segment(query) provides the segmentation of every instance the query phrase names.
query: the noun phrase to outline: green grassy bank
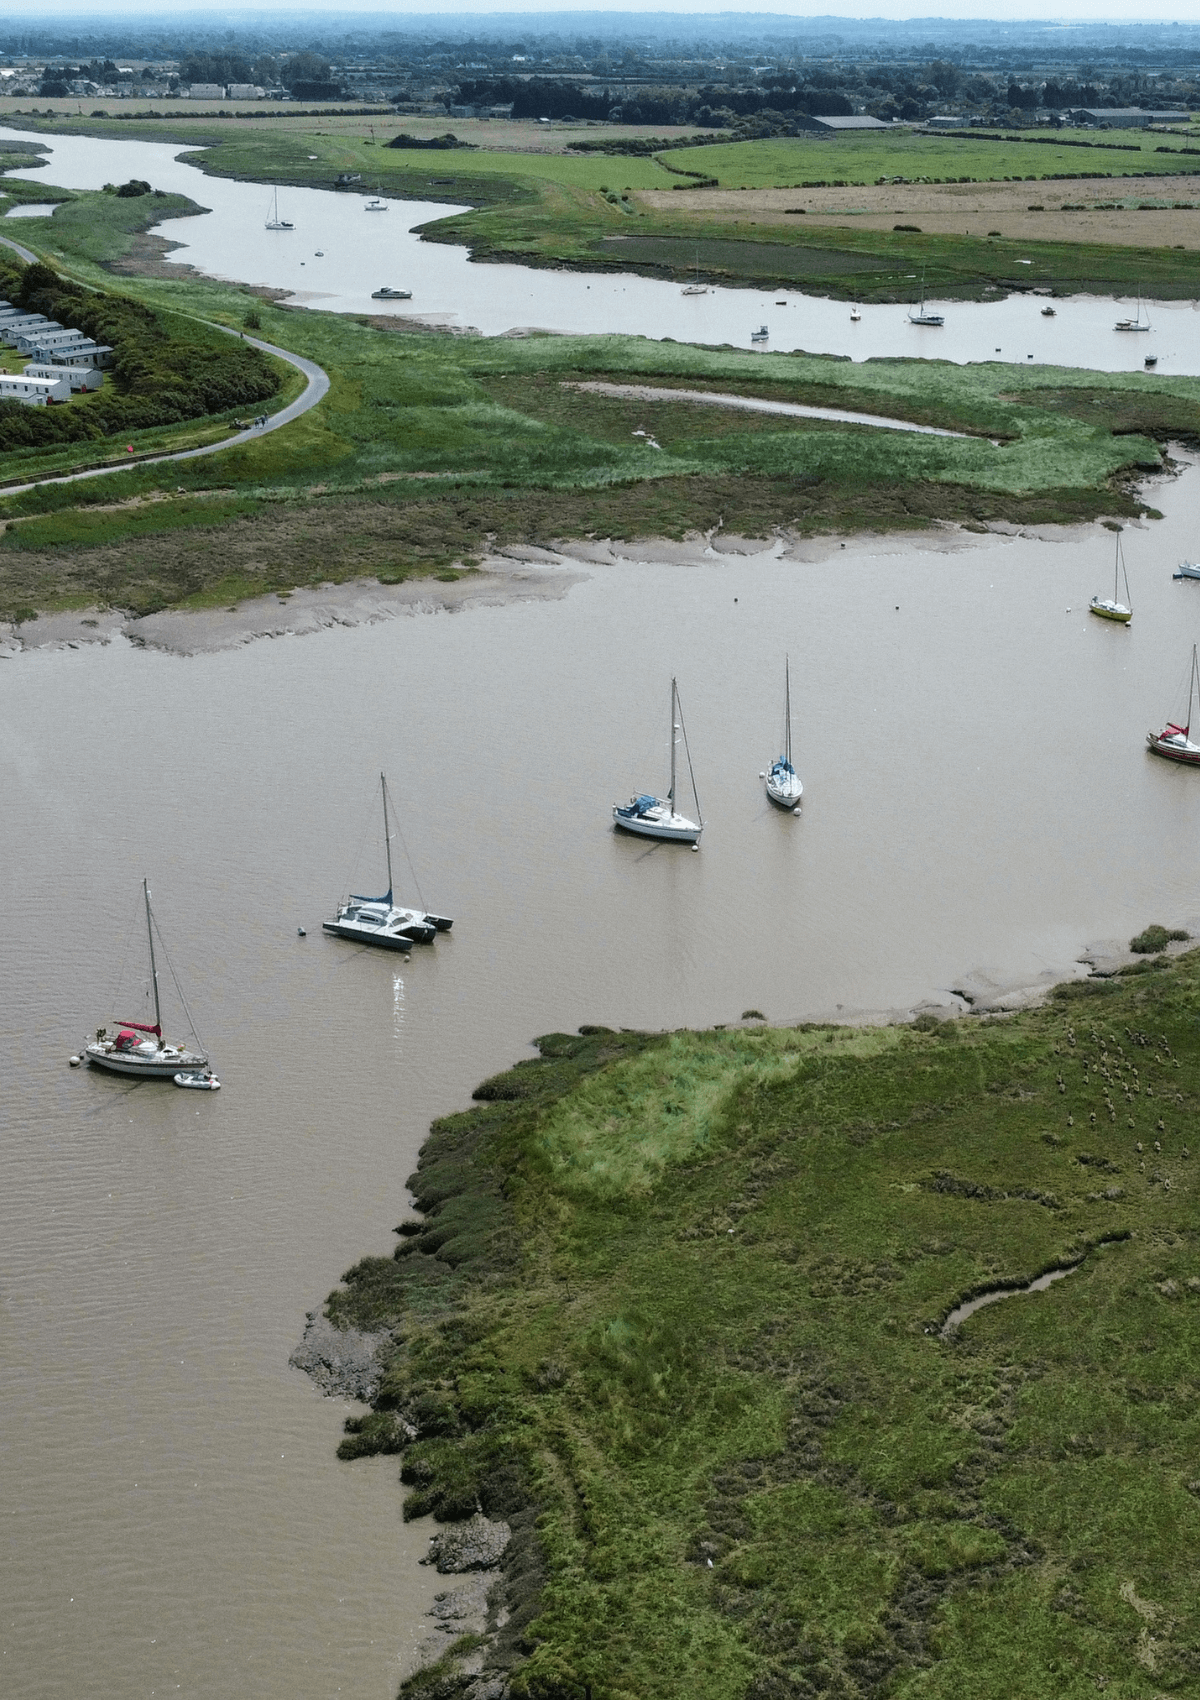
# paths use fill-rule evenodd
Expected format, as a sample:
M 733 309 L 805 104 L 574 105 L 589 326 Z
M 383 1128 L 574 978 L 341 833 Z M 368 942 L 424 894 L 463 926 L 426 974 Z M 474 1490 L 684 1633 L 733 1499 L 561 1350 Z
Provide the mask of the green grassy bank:
M 1160 466 L 1159 444 L 1174 438 L 1200 442 L 1200 379 L 1059 369 L 767 354 L 624 337 L 473 338 L 422 334 L 389 321 L 284 309 L 243 290 L 191 275 L 112 277 L 138 239 L 150 197 L 130 200 L 79 194 L 47 221 L 32 220 L 22 237 L 77 281 L 128 296 L 179 323 L 251 324 L 256 335 L 317 361 L 332 380 L 327 400 L 283 430 L 206 460 L 122 471 L 97 481 L 39 487 L 0 503 L 0 617 L 94 600 L 144 613 L 168 605 L 224 604 L 253 593 L 374 573 L 387 580 L 469 564 L 490 547 L 599 534 L 621 538 L 724 529 L 747 534 L 902 529 L 941 520 L 1032 523 L 1144 512 L 1136 480 Z M 590 380 L 718 390 L 862 411 L 963 432 L 952 439 L 588 393 L 577 386 Z M 95 445 L 52 444 L 0 457 L 0 481 L 46 477 L 95 460 Z M 176 446 L 158 427 L 128 436 L 137 452 Z
M 925 267 L 929 290 L 944 298 L 977 299 L 1011 281 L 1017 258 L 1034 258 L 1036 277 L 1017 274 L 1066 293 L 1084 290 L 1182 300 L 1200 294 L 1200 269 L 1195 254 L 1163 247 L 1041 241 L 1010 243 L 929 234 L 771 226 L 770 241 L 759 241 L 750 217 L 732 228 L 728 219 L 691 212 L 684 192 L 668 210 L 646 208 L 637 192 L 680 188 L 692 171 L 731 190 L 829 184 L 1035 181 L 1046 178 L 1095 177 L 1119 179 L 1200 173 L 1200 153 L 1190 153 L 1190 134 L 1112 132 L 1101 138 L 1007 135 L 1000 140 L 912 134 L 779 138 L 667 151 L 655 156 L 504 150 L 502 125 L 487 128 L 487 145 L 447 152 L 392 148 L 361 133 L 361 121 L 326 117 L 285 129 L 233 119 L 212 121 L 201 139 L 169 121 L 58 119 L 19 121 L 42 131 L 205 142 L 192 161 L 207 173 L 260 182 L 332 188 L 341 173 L 359 173 L 359 188 L 419 201 L 458 202 L 472 210 L 425 227 L 425 239 L 465 244 L 477 259 L 679 276 L 699 258 L 708 273 L 726 283 L 807 288 L 835 298 L 885 302 L 911 300 L 911 273 Z
M 1200 1296 L 1195 1120 L 1200 1100 L 1200 952 L 1061 989 L 1047 1008 L 1015 1018 L 871 1030 L 809 1028 L 650 1035 L 594 1029 L 539 1040 L 540 1056 L 480 1086 L 473 1109 L 436 1123 L 411 1183 L 421 1217 L 400 1225 L 397 1254 L 359 1263 L 328 1303 L 334 1319 L 395 1334 L 373 1413 L 348 1423 L 341 1456 L 400 1451 L 410 1514 L 506 1519 L 514 1530 L 481 1657 L 519 1696 L 548 1700 L 883 1700 L 1083 1700 L 1100 1692 L 1130 1700 L 1194 1693 L 1200 1678 L 1200 1482 L 1197 1477 Z M 1072 1266 L 1051 1290 L 991 1305 L 944 1337 L 943 1319 L 965 1297 Z M 403 1691 L 446 1699 L 470 1691 L 453 1654 Z

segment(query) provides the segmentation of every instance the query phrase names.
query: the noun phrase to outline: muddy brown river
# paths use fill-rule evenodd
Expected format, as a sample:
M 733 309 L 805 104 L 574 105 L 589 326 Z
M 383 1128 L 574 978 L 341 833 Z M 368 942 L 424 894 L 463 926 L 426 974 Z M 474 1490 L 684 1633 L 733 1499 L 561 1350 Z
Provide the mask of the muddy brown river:
M 730 1021 L 752 1006 L 774 1019 L 897 1007 L 944 995 L 974 968 L 1016 981 L 1067 968 L 1086 944 L 1194 913 L 1200 777 L 1147 756 L 1142 737 L 1177 708 L 1200 618 L 1200 585 L 1171 581 L 1177 559 L 1194 552 L 1199 472 L 1150 492 L 1167 519 L 1125 533 L 1135 617 L 1129 630 L 1088 618 L 1087 597 L 1111 585 L 1110 533 L 853 543 L 804 561 L 738 554 L 596 565 L 562 599 L 418 614 L 185 658 L 129 644 L 37 651 L 0 661 L 0 814 L 6 995 L 0 1010 L 0 1435 L 5 1548 L 0 1686 L 15 1697 L 178 1695 L 214 1700 L 388 1700 L 439 1579 L 415 1565 L 429 1531 L 403 1523 L 395 1460 L 339 1465 L 333 1456 L 346 1404 L 325 1400 L 286 1362 L 312 1308 L 360 1254 L 389 1252 L 415 1156 L 432 1116 L 463 1106 L 478 1080 L 522 1056 L 533 1034 L 590 1022 L 660 1027 Z M 224 1090 L 209 1096 L 67 1069 L 67 1056 L 98 1023 L 137 1014 L 145 974 L 135 911 L 143 873 Z M 320 921 L 346 887 L 382 890 L 375 785 L 386 767 L 426 903 L 455 917 L 454 932 L 406 961 L 321 936 Z M 668 685 L 677 673 L 706 824 L 701 854 L 613 836 L 611 802 L 666 782 Z M 779 744 L 785 652 L 790 654 L 802 817 L 771 810 L 758 777 Z

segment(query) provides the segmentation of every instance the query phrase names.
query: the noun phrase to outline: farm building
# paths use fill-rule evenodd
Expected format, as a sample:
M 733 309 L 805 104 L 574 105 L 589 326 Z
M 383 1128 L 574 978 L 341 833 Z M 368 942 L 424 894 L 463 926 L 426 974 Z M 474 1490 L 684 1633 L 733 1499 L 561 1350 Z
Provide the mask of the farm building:
M 71 392 L 69 380 L 65 377 L 54 379 L 17 375 L 0 374 L 0 401 L 15 401 L 34 406 L 44 406 L 51 402 L 64 402 L 69 400 Z
M 1141 127 L 1153 125 L 1186 124 L 1190 123 L 1190 113 L 1183 111 L 1153 111 L 1136 108 L 1078 108 L 1070 108 L 1070 116 L 1076 124 L 1103 125 L 1120 128 Z
M 796 117 L 795 122 L 797 129 L 829 135 L 852 132 L 890 130 L 896 127 L 892 124 L 867 115 L 849 116 L 801 116 Z
M 35 361 L 24 366 L 24 374 L 29 377 L 67 380 L 72 391 L 92 391 L 102 387 L 104 380 L 102 371 L 93 366 L 70 366 L 56 363 Z

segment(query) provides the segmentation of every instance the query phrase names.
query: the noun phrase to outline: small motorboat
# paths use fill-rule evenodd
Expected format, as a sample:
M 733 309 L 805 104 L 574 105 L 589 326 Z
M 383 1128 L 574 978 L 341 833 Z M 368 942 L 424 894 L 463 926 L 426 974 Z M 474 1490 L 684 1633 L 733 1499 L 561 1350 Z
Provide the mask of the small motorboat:
M 173 1080 L 176 1087 L 187 1089 L 213 1091 L 220 1089 L 221 1083 L 210 1071 L 184 1071 L 174 1074 Z
M 324 257 L 323 251 L 317 250 L 315 253 L 314 257 Z
M 1200 565 L 1186 561 L 1180 561 L 1178 570 L 1172 575 L 1174 579 L 1179 580 L 1189 579 L 1194 580 L 1200 580 Z
M 1049 318 L 1056 316 L 1056 310 L 1052 306 L 1046 305 L 1041 310 L 1041 316 Z
M 1200 682 L 1200 663 L 1197 656 L 1197 646 L 1193 645 L 1189 686 L 1188 710 L 1185 723 L 1181 725 L 1169 721 L 1159 733 L 1147 733 L 1146 741 L 1149 751 L 1170 760 L 1189 765 L 1200 765 L 1200 746 L 1190 740 L 1190 724 Z
M 377 196 L 365 204 L 364 210 L 371 212 L 379 212 L 389 210 L 389 205 L 387 201 L 382 199 Z
M 1144 358 L 1144 368 L 1151 369 L 1157 366 L 1157 356 L 1149 355 Z
M 412 291 L 397 289 L 385 286 L 371 293 L 371 300 L 407 300 L 412 298 Z
M 862 315 L 860 310 L 856 305 L 851 309 L 850 318 L 851 322 L 857 322 L 861 321 Z
M 769 340 L 769 332 L 768 327 L 764 324 L 757 329 L 751 332 L 750 338 L 751 342 L 764 342 Z

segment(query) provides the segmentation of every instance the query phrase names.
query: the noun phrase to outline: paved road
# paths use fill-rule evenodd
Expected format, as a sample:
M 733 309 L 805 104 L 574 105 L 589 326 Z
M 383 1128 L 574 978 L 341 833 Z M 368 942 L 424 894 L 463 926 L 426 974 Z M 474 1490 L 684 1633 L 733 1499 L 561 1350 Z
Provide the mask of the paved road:
M 183 461 L 224 451 L 238 444 L 256 439 L 287 424 L 316 406 L 328 392 L 330 380 L 319 365 L 291 352 L 256 338 L 207 321 L 199 321 L 232 336 L 243 335 L 246 342 L 264 352 L 277 357 L 301 372 L 307 380 L 305 390 L 288 406 L 268 416 L 263 426 L 246 429 L 215 443 L 192 449 L 152 457 L 134 458 L 109 466 L 34 481 L 25 484 L 0 487 L 0 495 L 7 496 L 18 494 L 45 484 L 62 484 L 123 471 L 132 466 L 152 466 L 174 461 Z M 40 257 L 10 238 L 0 236 L 0 243 L 14 251 L 27 263 L 36 263 Z

